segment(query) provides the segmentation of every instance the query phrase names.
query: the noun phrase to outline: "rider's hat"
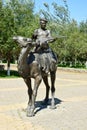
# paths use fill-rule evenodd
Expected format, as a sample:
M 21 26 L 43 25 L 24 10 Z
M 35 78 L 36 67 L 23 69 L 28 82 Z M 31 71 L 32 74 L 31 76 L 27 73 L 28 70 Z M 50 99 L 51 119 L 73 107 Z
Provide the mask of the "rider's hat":
M 40 23 L 43 22 L 47 23 L 48 22 L 46 18 L 40 18 Z

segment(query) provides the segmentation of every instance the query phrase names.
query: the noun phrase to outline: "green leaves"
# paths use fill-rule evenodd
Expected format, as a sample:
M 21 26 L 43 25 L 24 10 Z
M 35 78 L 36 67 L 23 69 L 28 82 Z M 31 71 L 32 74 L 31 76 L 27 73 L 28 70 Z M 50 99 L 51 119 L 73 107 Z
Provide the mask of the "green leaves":
M 1 0 L 0 3 L 0 46 L 1 44 L 0 49 L 0 54 L 4 57 L 2 58 L 8 59 L 8 55 L 10 59 L 13 57 L 14 49 L 12 48 L 16 48 L 17 45 L 13 42 L 12 37 L 15 35 L 19 35 L 28 36 L 28 38 L 31 34 L 31 30 L 29 30 L 29 33 L 27 33 L 29 28 L 30 28 L 33 17 L 34 19 L 33 13 L 33 9 L 34 5 L 32 1 L 31 0 L 27 1 L 23 0 L 25 1 L 17 0 L 12 0 L 7 3 L 4 0 L 5 4 L 2 4 Z M 15 55 L 19 55 L 16 53 L 16 49 L 15 51 Z
M 17 58 L 20 49 L 18 47 L 13 41 L 12 38 L 14 35 L 21 35 L 27 37 L 31 37 L 35 29 L 37 29 L 39 25 L 39 17 L 43 15 L 48 19 L 48 26 L 47 28 L 51 30 L 52 34 L 53 37 L 60 36 L 58 35 L 67 36 L 67 38 L 58 39 L 56 42 L 50 45 L 53 50 L 58 54 L 59 60 L 60 61 L 65 60 L 66 62 L 70 60 L 71 61 L 79 60 L 86 61 L 87 59 L 87 21 L 83 21 L 78 25 L 77 21 L 73 20 L 70 20 L 70 15 L 68 7 L 67 2 L 66 0 L 62 0 L 63 4 L 64 5 L 60 5 L 57 3 L 53 2 L 51 6 L 48 5 L 48 3 L 44 3 L 44 5 L 45 9 L 40 10 L 40 13 L 36 14 L 33 12 L 34 8 L 34 2 L 31 1 L 33 0 L 10 0 L 7 4 L 5 0 L 4 1 L 5 4 L 2 3 L 2 0 L 0 0 L 0 57 L 2 57 L 6 59 L 6 61 L 9 57 L 11 59 Z

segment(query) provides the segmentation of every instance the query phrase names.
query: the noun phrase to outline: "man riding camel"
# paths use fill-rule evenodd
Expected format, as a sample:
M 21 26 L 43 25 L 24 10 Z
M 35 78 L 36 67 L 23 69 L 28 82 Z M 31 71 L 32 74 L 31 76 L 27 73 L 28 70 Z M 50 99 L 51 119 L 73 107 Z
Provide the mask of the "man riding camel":
M 50 68 L 49 69 L 50 64 L 54 62 L 55 63 L 57 63 L 57 57 L 56 55 L 49 46 L 49 43 L 51 43 L 55 41 L 56 39 L 57 38 L 52 38 L 52 37 L 50 32 L 51 31 L 46 29 L 46 25 L 48 21 L 46 19 L 42 18 L 41 20 L 40 18 L 40 28 L 35 30 L 33 35 L 32 36 L 33 43 L 35 44 L 35 47 L 33 51 L 37 56 L 36 55 L 35 60 L 39 62 L 40 62 L 43 72 L 44 70 L 47 74 L 48 73 Z M 39 54 L 39 58 L 38 57 Z M 39 59 L 39 61 L 37 60 Z

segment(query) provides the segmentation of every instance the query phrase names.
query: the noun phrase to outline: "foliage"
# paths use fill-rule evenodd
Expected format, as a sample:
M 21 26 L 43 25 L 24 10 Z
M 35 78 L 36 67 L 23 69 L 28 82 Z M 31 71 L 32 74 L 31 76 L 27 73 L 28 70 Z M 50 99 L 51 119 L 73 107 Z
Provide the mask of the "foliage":
M 7 3 L 5 0 L 0 0 L 0 59 L 4 59 L 10 63 L 12 59 L 13 60 L 17 59 L 19 54 L 20 48 L 13 42 L 12 37 L 15 35 L 19 35 L 27 37 L 31 37 L 35 29 L 38 28 L 39 24 L 39 17 L 42 16 L 46 17 L 48 20 L 48 28 L 51 30 L 52 34 L 53 37 L 57 37 L 61 35 L 67 37 L 58 39 L 52 44 L 50 44 L 51 48 L 57 53 L 59 59 L 59 63 L 64 63 L 70 65 L 72 62 L 72 65 L 76 65 L 79 62 L 85 63 L 87 60 L 87 20 L 82 22 L 78 24 L 73 18 L 71 21 L 70 16 L 70 14 L 68 6 L 66 0 L 60 0 L 64 3 L 61 5 L 60 4 L 53 2 L 51 6 L 51 7 L 47 4 L 49 3 L 44 3 L 45 10 L 40 10 L 40 12 L 38 14 L 34 13 L 34 2 L 31 1 L 33 0 L 12 0 Z
M 0 17 L 1 15 L 0 24 L 0 55 L 1 53 L 0 57 L 3 59 L 6 59 L 8 64 L 7 65 L 9 70 L 11 60 L 14 59 L 14 60 L 17 59 L 17 58 L 19 54 L 19 49 L 17 45 L 13 42 L 12 37 L 15 35 L 17 35 L 30 36 L 31 31 L 30 28 L 32 22 L 33 16 L 33 2 L 31 1 L 30 0 L 25 2 L 25 0 L 24 1 L 18 0 L 12 0 L 7 3 L 4 0 L 4 3 L 0 0 L 0 10 L 1 8 Z

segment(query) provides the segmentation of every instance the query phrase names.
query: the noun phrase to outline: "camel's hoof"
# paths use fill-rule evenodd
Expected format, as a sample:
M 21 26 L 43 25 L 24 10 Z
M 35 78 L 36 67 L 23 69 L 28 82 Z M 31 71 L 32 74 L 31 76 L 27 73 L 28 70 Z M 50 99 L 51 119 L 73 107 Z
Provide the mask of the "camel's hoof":
M 36 115 L 33 113 L 27 113 L 27 117 L 32 117 Z
M 28 110 L 27 108 L 27 117 L 33 117 L 34 115 L 34 110 L 32 109 L 30 109 L 30 106 Z
M 54 106 L 50 106 L 50 109 L 56 109 L 56 108 L 55 104 Z

